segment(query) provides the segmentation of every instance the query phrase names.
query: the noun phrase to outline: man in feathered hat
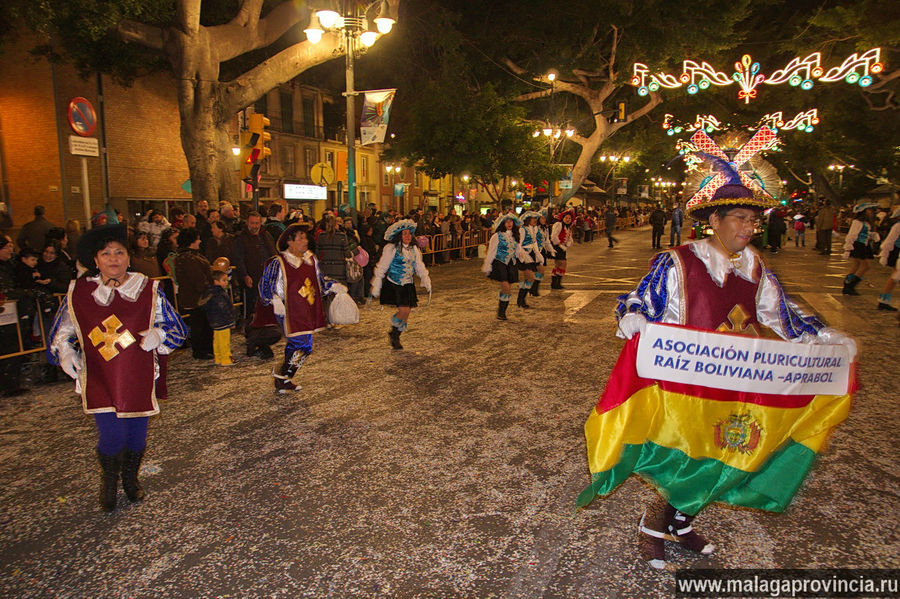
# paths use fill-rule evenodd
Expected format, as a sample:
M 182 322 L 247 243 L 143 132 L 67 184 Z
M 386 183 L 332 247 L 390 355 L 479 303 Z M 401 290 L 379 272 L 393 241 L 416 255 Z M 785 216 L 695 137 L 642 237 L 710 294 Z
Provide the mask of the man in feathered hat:
M 699 194 L 687 204 L 686 213 L 695 219 L 708 220 L 714 236 L 658 253 L 651 263 L 651 270 L 634 291 L 620 297 L 616 312 L 619 337 L 630 339 L 644 330 L 648 322 L 675 324 L 710 331 L 726 331 L 809 343 L 842 344 L 848 346 L 851 362 L 856 353 L 854 340 L 826 326 L 815 317 L 805 315 L 787 298 L 775 276 L 767 267 L 750 243 L 761 212 L 776 202 L 769 196 L 754 192 L 740 183 L 737 172 L 733 172 L 729 182 L 716 190 L 711 196 Z M 676 500 L 679 490 L 688 486 L 711 501 L 717 500 L 742 505 L 738 499 L 747 480 L 741 478 L 734 489 L 721 481 L 708 489 L 696 489 L 697 485 L 710 484 L 708 480 L 681 471 L 677 486 L 669 486 L 654 479 L 653 468 L 666 466 L 653 461 L 663 458 L 642 454 L 637 464 L 610 482 L 588 487 L 579 498 L 579 506 L 587 505 L 595 496 L 609 493 L 631 473 L 638 473 L 655 486 L 660 494 L 655 503 L 647 508 L 640 524 L 639 546 L 642 556 L 654 568 L 665 568 L 664 540 L 674 541 L 703 554 L 713 553 L 714 546 L 692 529 L 691 523 L 699 510 Z M 586 425 L 588 454 L 595 455 L 603 441 Z M 678 425 L 688 438 L 695 427 L 706 427 L 707 423 L 684 422 Z M 637 432 L 646 422 L 634 420 L 617 425 Z M 613 393 L 608 385 L 604 394 Z
M 272 306 L 277 319 L 282 326 L 287 342 L 284 351 L 284 359 L 280 367 L 272 372 L 275 390 L 280 393 L 289 393 L 298 391 L 302 388 L 291 380 L 313 350 L 313 333 L 325 329 L 326 321 L 323 306 L 323 295 L 329 292 L 332 281 L 326 282 L 320 270 L 314 251 L 314 239 L 312 233 L 306 225 L 293 224 L 287 227 L 277 241 L 278 254 L 267 262 L 258 286 L 261 305 Z

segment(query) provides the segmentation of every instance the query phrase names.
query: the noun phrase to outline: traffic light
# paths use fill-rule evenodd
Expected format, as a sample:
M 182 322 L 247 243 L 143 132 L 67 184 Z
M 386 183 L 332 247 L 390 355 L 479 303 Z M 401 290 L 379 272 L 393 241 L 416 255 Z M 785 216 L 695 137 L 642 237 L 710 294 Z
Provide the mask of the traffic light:
M 625 122 L 627 119 L 627 103 L 624 101 L 618 101 L 616 105 L 616 121 L 621 122 Z
M 264 130 L 270 124 L 270 120 L 260 113 L 254 113 L 249 116 L 249 131 L 241 134 L 243 148 L 242 152 L 241 179 L 254 190 L 258 184 L 260 165 L 261 161 L 271 155 L 271 150 L 264 144 L 271 140 L 271 134 Z

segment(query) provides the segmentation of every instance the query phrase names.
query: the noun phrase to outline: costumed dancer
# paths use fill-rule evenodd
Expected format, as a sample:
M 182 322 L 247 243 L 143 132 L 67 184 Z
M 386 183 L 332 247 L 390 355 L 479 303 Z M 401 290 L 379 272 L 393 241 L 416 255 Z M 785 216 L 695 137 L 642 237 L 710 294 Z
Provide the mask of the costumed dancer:
M 882 243 L 879 261 L 882 266 L 895 267 L 893 272 L 886 283 L 878 300 L 878 310 L 898 311 L 891 303 L 893 289 L 900 280 L 900 259 L 897 258 L 900 253 L 900 207 L 897 207 L 889 217 L 895 221 L 886 237 Z
M 654 486 L 661 496 L 644 513 L 639 526 L 639 546 L 642 557 L 654 568 L 666 568 L 664 540 L 674 541 L 703 554 L 713 553 L 715 547 L 692 528 L 692 521 L 705 506 L 715 501 L 779 512 L 789 504 L 829 431 L 847 416 L 851 396 L 826 397 L 817 409 L 780 411 L 775 403 L 771 420 L 757 413 L 769 427 L 763 434 L 773 438 L 799 426 L 809 437 L 786 438 L 782 447 L 792 446 L 795 452 L 780 454 L 774 446 L 768 455 L 750 441 L 741 451 L 713 441 L 711 415 L 721 408 L 721 401 L 706 401 L 696 386 L 671 399 L 658 381 L 639 379 L 635 369 L 636 346 L 629 341 L 614 369 L 600 401 L 584 426 L 593 482 L 577 499 L 582 508 L 597 496 L 609 493 L 634 472 Z M 768 196 L 756 195 L 742 184 L 736 171 L 709 197 L 688 203 L 686 213 L 696 219 L 709 221 L 714 236 L 659 253 L 652 261 L 650 272 L 631 293 L 618 297 L 618 336 L 629 339 L 644 330 L 648 322 L 676 324 L 704 330 L 736 332 L 755 336 L 769 335 L 793 342 L 846 345 L 852 363 L 857 350 L 853 340 L 811 316 L 804 315 L 786 296 L 778 280 L 749 243 L 762 210 L 776 202 Z M 648 400 L 662 402 L 650 414 L 617 410 L 647 393 Z M 756 421 L 737 421 L 739 439 Z M 728 392 L 729 401 L 742 402 L 742 393 Z M 753 454 L 752 468 L 736 457 Z M 678 421 L 680 408 L 689 409 L 691 416 Z M 734 410 L 751 417 L 742 403 Z M 704 465 L 699 465 L 690 450 L 697 451 Z M 665 442 L 652 431 L 668 433 Z
M 313 232 L 305 225 L 294 224 L 287 227 L 279 237 L 275 247 L 279 253 L 267 262 L 258 286 L 260 303 L 264 306 L 272 306 L 276 318 L 283 329 L 287 341 L 281 366 L 272 372 L 275 390 L 281 394 L 301 391 L 301 386 L 293 383 L 292 379 L 311 353 L 313 348 L 313 334 L 326 328 L 323 295 L 329 293 L 333 281 L 325 281 L 316 258 Z
M 869 268 L 869 262 L 874 256 L 871 245 L 878 241 L 878 235 L 874 228 L 874 220 L 877 204 L 869 201 L 861 201 L 853 209 L 855 216 L 844 242 L 844 258 L 851 259 L 851 272 L 845 278 L 842 293 L 849 295 L 859 295 L 855 288 Z
M 82 235 L 77 244 L 78 261 L 89 269 L 82 277 L 73 281 L 61 303 L 50 332 L 49 359 L 76 381 L 76 392 L 81 394 L 83 411 L 94 416 L 98 432 L 97 457 L 101 467 L 100 507 L 108 512 L 116 508 L 119 475 L 129 502 L 139 502 L 146 496 L 137 478 L 146 447 L 148 417 L 160 412 L 154 385 L 159 373 L 158 357 L 176 350 L 186 338 L 186 326 L 155 282 L 142 274 L 128 271 L 127 228 L 123 224 L 96 226 Z
M 552 276 L 551 289 L 564 289 L 561 283 L 562 279 L 566 272 L 567 260 L 566 251 L 573 245 L 572 224 L 575 213 L 574 209 L 570 209 L 560 213 L 556 217 L 557 222 L 553 224 L 550 241 L 554 250 L 555 265 L 552 272 Z
M 537 287 L 539 283 L 538 274 L 543 276 L 544 264 L 544 258 L 541 252 L 541 233 L 538 225 L 539 213 L 530 211 L 523 214 L 521 219 L 524 224 L 520 229 L 518 238 L 526 260 L 517 265 L 525 277 L 525 281 L 520 282 L 517 305 L 524 309 L 530 308 L 526 302 L 526 296 L 530 293 L 537 296 Z
M 501 320 L 507 320 L 506 312 L 510 298 L 511 284 L 519 282 L 518 274 L 517 261 L 526 262 L 526 256 L 519 243 L 519 235 L 518 228 L 522 223 L 514 213 L 498 216 L 493 225 L 494 233 L 490 239 L 482 270 L 491 279 L 499 282 L 500 288 L 497 318 Z M 524 298 L 524 294 L 520 292 L 520 303 Z
M 531 295 L 538 296 L 538 289 L 545 273 L 545 267 L 549 259 L 555 255 L 555 251 L 550 241 L 550 232 L 547 224 L 546 209 L 539 214 L 538 222 L 537 239 L 541 254 L 543 258 L 543 263 L 539 265 L 535 278 L 535 282 L 531 290 Z
M 392 327 L 388 334 L 392 348 L 401 351 L 400 335 L 407 330 L 410 311 L 418 305 L 413 275 L 418 275 L 422 287 L 430 294 L 432 290 L 431 282 L 428 271 L 424 264 L 421 251 L 415 242 L 413 235 L 418 224 L 411 219 L 403 219 L 388 227 L 384 235 L 385 243 L 381 257 L 376 265 L 371 287 L 371 298 L 380 298 L 380 305 L 393 305 L 398 309 L 392 317 Z

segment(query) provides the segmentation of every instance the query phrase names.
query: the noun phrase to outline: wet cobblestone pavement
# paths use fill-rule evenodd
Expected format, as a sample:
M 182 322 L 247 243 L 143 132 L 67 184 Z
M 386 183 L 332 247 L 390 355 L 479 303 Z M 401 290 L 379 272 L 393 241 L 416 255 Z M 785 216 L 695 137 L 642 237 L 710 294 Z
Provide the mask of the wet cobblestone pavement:
M 304 389 L 291 397 L 272 393 L 271 363 L 243 356 L 242 336 L 232 337 L 237 365 L 226 369 L 179 352 L 170 362 L 170 398 L 152 420 L 142 476 L 148 499 L 130 506 L 121 493 L 117 511 L 107 516 L 95 506 L 99 478 L 94 459 L 95 429 L 68 383 L 42 386 L 22 397 L 0 400 L 0 597 L 671 597 L 674 575 L 650 570 L 638 557 L 634 542 L 637 521 L 652 492 L 634 476 L 612 495 L 575 514 L 575 496 L 589 482 L 582 428 L 622 345 L 613 335 L 615 296 L 635 286 L 652 255 L 649 231 L 622 232 L 621 245 L 610 251 L 603 240 L 572 248 L 565 290 L 551 292 L 547 283 L 528 312 L 510 307 L 508 323 L 495 320 L 497 289 L 479 272 L 480 260 L 469 260 L 432 268 L 435 295 L 430 306 L 413 310 L 403 352 L 388 348 L 389 310 L 363 310 L 360 324 L 317 334 L 314 352 L 298 377 Z M 876 265 L 860 287 L 860 298 L 840 295 L 845 261 L 790 246 L 769 259 L 791 296 L 835 326 L 858 337 L 862 384 L 849 419 L 839 428 L 792 505 L 782 515 L 712 506 L 697 519 L 697 527 L 719 546 L 710 558 L 668 547 L 677 567 L 900 567 L 898 458 L 897 359 L 900 337 L 895 314 L 876 311 L 876 297 L 889 272 Z

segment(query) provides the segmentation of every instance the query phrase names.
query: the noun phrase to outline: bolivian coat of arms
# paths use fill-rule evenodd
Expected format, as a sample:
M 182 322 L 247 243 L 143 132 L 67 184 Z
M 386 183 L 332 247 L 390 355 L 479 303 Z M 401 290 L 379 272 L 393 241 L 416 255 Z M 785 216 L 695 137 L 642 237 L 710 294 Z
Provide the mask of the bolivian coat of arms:
M 718 447 L 729 451 L 747 454 L 755 450 L 759 443 L 762 430 L 750 414 L 733 414 L 727 419 L 720 420 L 715 426 L 715 442 Z

